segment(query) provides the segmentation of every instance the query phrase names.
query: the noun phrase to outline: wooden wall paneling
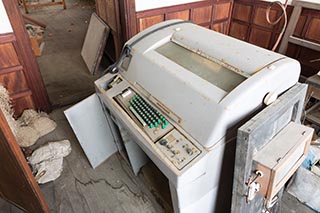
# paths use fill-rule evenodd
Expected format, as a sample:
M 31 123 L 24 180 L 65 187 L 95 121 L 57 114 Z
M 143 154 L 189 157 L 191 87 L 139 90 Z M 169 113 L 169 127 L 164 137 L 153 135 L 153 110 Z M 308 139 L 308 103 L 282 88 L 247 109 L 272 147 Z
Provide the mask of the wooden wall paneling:
M 232 22 L 230 26 L 229 35 L 233 37 L 238 38 L 238 39 L 246 41 L 247 40 L 247 36 L 248 30 L 249 29 L 248 25 L 234 21 L 235 22 Z
M 233 0 L 210 0 L 195 2 L 190 3 L 159 8 L 136 12 L 135 9 L 135 2 L 130 0 L 120 0 L 120 9 L 122 28 L 123 41 L 126 41 L 139 32 L 144 29 L 152 25 L 166 20 L 175 19 L 190 20 L 199 25 L 209 28 L 214 28 L 214 29 L 224 33 L 228 33 L 230 23 Z M 217 5 L 217 8 L 213 7 Z M 227 24 L 222 23 L 226 22 Z
M 138 19 L 139 32 L 153 25 L 161 22 L 164 21 L 164 16 L 162 13 L 161 15 L 157 15 L 143 18 Z
M 211 22 L 212 10 L 212 5 L 198 8 L 193 8 L 192 10 L 191 17 L 191 21 L 192 21 L 197 24 L 207 24 Z
M 117 31 L 117 17 L 116 10 L 117 2 L 114 1 L 116 0 L 97 0 L 96 2 L 97 6 L 96 7 L 97 15 L 108 24 L 108 25 L 113 31 Z
M 263 7 L 257 7 L 254 13 L 253 24 L 267 28 L 272 29 L 273 27 L 272 25 L 268 23 L 266 17 L 266 13 L 267 9 Z M 277 11 L 273 9 L 271 9 L 269 15 L 270 13 L 270 20 L 273 21 L 277 19 Z
M 236 2 L 235 1 L 233 11 L 232 18 L 235 19 L 246 22 L 249 22 L 252 10 L 252 6 L 250 5 L 243 4 Z
M 8 15 L 8 17 L 12 26 L 16 40 L 15 50 L 18 56 L 20 62 L 23 67 L 23 71 L 25 75 L 29 87 L 32 92 L 32 97 L 34 104 L 35 108 L 48 112 L 50 109 L 50 103 L 38 65 L 32 49 L 29 37 L 26 31 L 23 19 L 17 1 L 7 0 L 3 0 L 3 3 Z
M 96 12 L 99 17 L 107 23 L 108 18 L 107 17 L 106 10 L 107 12 L 106 7 L 107 9 L 106 1 L 104 0 L 96 0 Z
M 176 19 L 186 20 L 190 20 L 190 10 L 181 10 L 183 11 L 171 12 L 166 14 L 165 16 L 165 20 Z
M 297 58 L 299 54 L 299 51 L 298 53 L 297 48 L 298 48 L 300 47 L 294 44 L 289 43 L 288 46 L 287 50 L 286 55 L 293 58 Z
M 301 37 L 303 28 L 304 28 L 305 23 L 306 25 L 307 16 L 300 16 L 297 24 L 293 34 L 294 36 Z
M 19 71 L 15 71 L 3 73 L 0 70 L 0 81 L 3 86 L 7 89 L 9 94 L 19 93 L 24 91 L 29 90 L 29 86 L 27 84 L 24 74 L 22 70 L 17 70 Z
M 213 16 L 213 20 L 216 21 L 220 20 L 227 19 L 230 17 L 231 4 L 232 4 L 231 2 L 227 2 L 227 3 L 216 4 L 214 5 Z
M 110 56 L 114 59 L 115 59 L 120 56 L 121 51 L 123 42 L 122 41 L 122 30 L 120 16 L 120 8 L 119 1 L 117 0 L 97 0 L 96 3 L 96 11 L 98 16 L 110 27 L 111 31 L 111 35 L 113 38 L 113 45 L 115 49 L 115 55 Z M 111 55 L 110 52 L 109 55 Z
M 225 34 L 228 34 L 228 28 L 229 30 L 228 25 L 229 27 L 228 22 L 219 22 L 221 23 L 216 23 L 211 26 L 211 29 L 218 32 Z
M 137 34 L 137 26 L 136 15 L 135 0 L 120 0 L 119 3 L 120 19 L 122 34 L 122 41 L 124 42 L 128 40 L 136 34 Z
M 320 15 L 320 11 L 313 10 L 309 9 L 303 9 L 295 29 L 294 34 L 295 36 L 318 43 L 320 43 L 319 25 Z M 301 74 L 305 77 L 309 77 L 315 74 L 319 71 L 320 67 L 320 62 L 314 59 L 320 58 L 320 53 L 316 51 L 296 45 L 289 43 L 286 53 L 287 55 L 296 59 L 300 61 L 301 65 Z
M 307 39 L 311 41 L 314 41 L 320 43 L 320 20 L 319 18 L 311 17 L 310 23 L 306 32 L 305 37 Z
M 229 34 L 230 35 L 248 42 L 256 42 L 253 44 L 259 45 L 262 47 L 270 49 L 272 48 L 276 40 L 278 34 L 279 35 L 283 25 L 283 19 L 277 25 L 272 25 L 267 22 L 266 15 L 267 6 L 271 3 L 267 2 L 261 1 L 239 0 L 236 0 L 234 4 L 230 29 Z M 281 9 L 275 6 L 270 10 L 270 17 L 271 21 L 276 20 L 282 13 Z M 289 17 L 293 9 L 289 7 L 287 10 Z M 263 38 L 258 37 L 264 35 L 265 35 L 264 39 L 270 39 L 267 41 L 263 41 Z M 257 33 L 257 35 L 253 34 Z M 247 30 L 247 32 L 244 31 Z
M 30 91 L 26 91 L 25 93 L 21 93 L 16 95 L 17 96 L 13 95 L 12 98 L 12 105 L 15 110 L 16 114 L 20 115 L 26 108 L 26 106 L 34 108 L 35 107 L 34 105 L 32 96 Z M 17 117 L 16 115 L 15 117 Z
M 266 9 L 270 2 L 261 1 L 243 0 L 235 0 L 233 10 L 230 28 L 229 35 L 237 38 L 257 45 L 262 47 L 271 49 L 276 41 L 277 37 L 281 30 L 284 22 L 283 18 L 276 26 L 272 26 L 266 22 L 265 13 Z M 320 12 L 312 9 L 303 9 L 294 33 L 295 36 L 315 42 L 320 43 Z M 300 61 L 302 68 L 302 75 L 308 77 L 316 73 L 320 68 L 320 64 L 313 62 L 309 62 L 313 60 L 306 56 L 320 57 L 317 52 L 311 50 L 306 48 L 301 48 L 300 46 L 289 44 L 286 54 L 287 55 Z M 274 6 L 271 11 L 271 19 L 274 20 L 282 14 L 281 8 Z M 293 7 L 289 5 L 287 8 L 288 17 L 290 20 L 293 9 Z
M 0 82 L 8 91 L 9 95 L 12 100 L 15 116 L 18 117 L 22 113 L 24 109 L 35 108 L 34 101 L 32 97 L 32 93 L 28 85 L 24 72 L 24 67 L 22 66 L 18 55 L 17 44 L 14 34 L 10 33 L 11 34 L 0 35 L 0 53 L 1 57 L 0 62 Z M 16 100 L 17 98 L 22 99 L 19 101 Z M 27 99 L 25 101 L 21 101 L 23 99 Z
M 270 43 L 270 41 L 272 37 L 272 32 L 270 32 L 256 28 L 252 28 L 250 34 L 249 39 L 249 43 L 251 43 L 261 47 L 268 48 Z
M 14 47 L 12 42 L 8 43 L 4 43 L 0 44 L 0 68 L 8 68 L 14 66 L 20 65 L 20 63 Z

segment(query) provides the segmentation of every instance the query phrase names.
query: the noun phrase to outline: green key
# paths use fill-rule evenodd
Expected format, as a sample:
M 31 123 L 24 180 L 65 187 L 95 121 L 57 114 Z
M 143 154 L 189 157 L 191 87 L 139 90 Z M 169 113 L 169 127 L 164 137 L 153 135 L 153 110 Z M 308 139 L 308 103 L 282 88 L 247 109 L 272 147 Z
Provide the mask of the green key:
M 149 128 L 153 128 L 154 127 L 152 123 L 150 123 L 149 126 Z
M 163 122 L 161 126 L 163 130 L 164 128 L 165 130 L 166 126 Z

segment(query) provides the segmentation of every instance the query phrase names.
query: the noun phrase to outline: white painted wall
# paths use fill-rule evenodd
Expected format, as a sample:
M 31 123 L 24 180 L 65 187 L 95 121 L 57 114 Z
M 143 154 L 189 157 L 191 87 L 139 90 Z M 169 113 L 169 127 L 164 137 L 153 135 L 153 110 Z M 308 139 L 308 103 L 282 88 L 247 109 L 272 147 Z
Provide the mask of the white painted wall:
M 277 1 L 275 0 L 264 0 L 262 1 L 272 2 Z M 288 0 L 288 5 L 291 5 L 292 4 L 292 0 Z M 284 4 L 286 0 L 277 0 L 278 1 L 279 1 Z
M 152 9 L 158 8 L 171 6 L 176 5 L 189 3 L 193 2 L 204 1 L 202 0 L 136 0 L 135 2 L 136 10 L 137 12 Z M 265 1 L 269 2 L 273 2 L 276 0 L 262 0 Z M 277 0 L 284 4 L 286 0 Z M 292 0 L 289 0 L 288 3 L 289 5 L 292 4 Z
M 137 0 L 135 1 L 136 11 L 141 11 L 158 8 L 170 6 L 176 5 L 189 3 L 193 2 L 204 1 L 202 0 Z
M 4 1 L 0 0 L 0 34 L 8 33 L 13 32 L 13 30 L 11 26 L 10 22 L 8 18 L 7 13 L 4 7 L 3 2 Z

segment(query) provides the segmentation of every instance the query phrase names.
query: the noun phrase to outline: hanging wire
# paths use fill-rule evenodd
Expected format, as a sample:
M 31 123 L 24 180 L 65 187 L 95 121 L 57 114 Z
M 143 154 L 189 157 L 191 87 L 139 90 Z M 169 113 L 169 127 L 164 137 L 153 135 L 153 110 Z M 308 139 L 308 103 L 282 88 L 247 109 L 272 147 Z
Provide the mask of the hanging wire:
M 280 22 L 283 17 L 284 19 L 284 23 L 281 31 L 272 49 L 272 51 L 275 51 L 278 46 L 285 31 L 287 24 L 288 20 L 286 9 L 288 4 L 288 0 L 286 0 L 284 4 L 279 1 L 275 1 L 270 3 L 267 8 L 266 13 L 266 18 L 268 23 L 274 26 Z M 271 9 L 274 5 L 278 5 L 282 9 L 282 13 L 275 21 L 271 21 L 270 18 L 270 13 Z

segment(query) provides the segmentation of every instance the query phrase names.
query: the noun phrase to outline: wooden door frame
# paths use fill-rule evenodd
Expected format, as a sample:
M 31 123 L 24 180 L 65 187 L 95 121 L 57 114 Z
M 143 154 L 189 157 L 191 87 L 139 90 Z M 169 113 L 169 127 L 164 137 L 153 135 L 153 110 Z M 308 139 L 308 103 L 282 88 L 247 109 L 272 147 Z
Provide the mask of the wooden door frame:
M 20 63 L 22 64 L 24 71 L 25 76 L 28 83 L 28 85 L 32 92 L 32 97 L 36 108 L 44 111 L 49 112 L 51 108 L 49 98 L 41 75 L 39 67 L 32 49 L 31 47 L 31 43 L 26 30 L 22 15 L 18 6 L 17 1 L 9 0 L 2 0 L 5 8 L 13 30 L 19 49 L 19 55 L 21 59 Z
M 10 155 L 13 163 L 12 170 L 16 169 L 16 171 L 27 181 L 20 184 L 24 185 L 20 187 L 28 188 L 29 187 L 31 194 L 24 194 L 18 191 L 14 188 L 14 184 L 6 183 L 0 183 L 0 196 L 4 199 L 20 208 L 29 212 L 50 212 L 49 208 L 41 191 L 39 186 L 36 181 L 19 146 L 16 141 L 15 137 L 12 132 L 4 116 L 2 111 L 0 109 L 0 143 L 3 143 L 4 149 L 6 150 L 6 154 Z M 12 200 L 12 196 L 15 196 L 15 192 L 22 202 L 22 203 L 16 203 Z M 26 202 L 28 206 L 21 206 L 24 204 L 23 202 Z M 4 172 L 0 175 L 6 175 Z M 28 199 L 20 199 L 25 197 L 24 196 Z M 13 191 L 8 190 L 9 187 L 13 187 L 9 189 Z M 18 178 L 16 177 L 10 177 L 13 178 Z

